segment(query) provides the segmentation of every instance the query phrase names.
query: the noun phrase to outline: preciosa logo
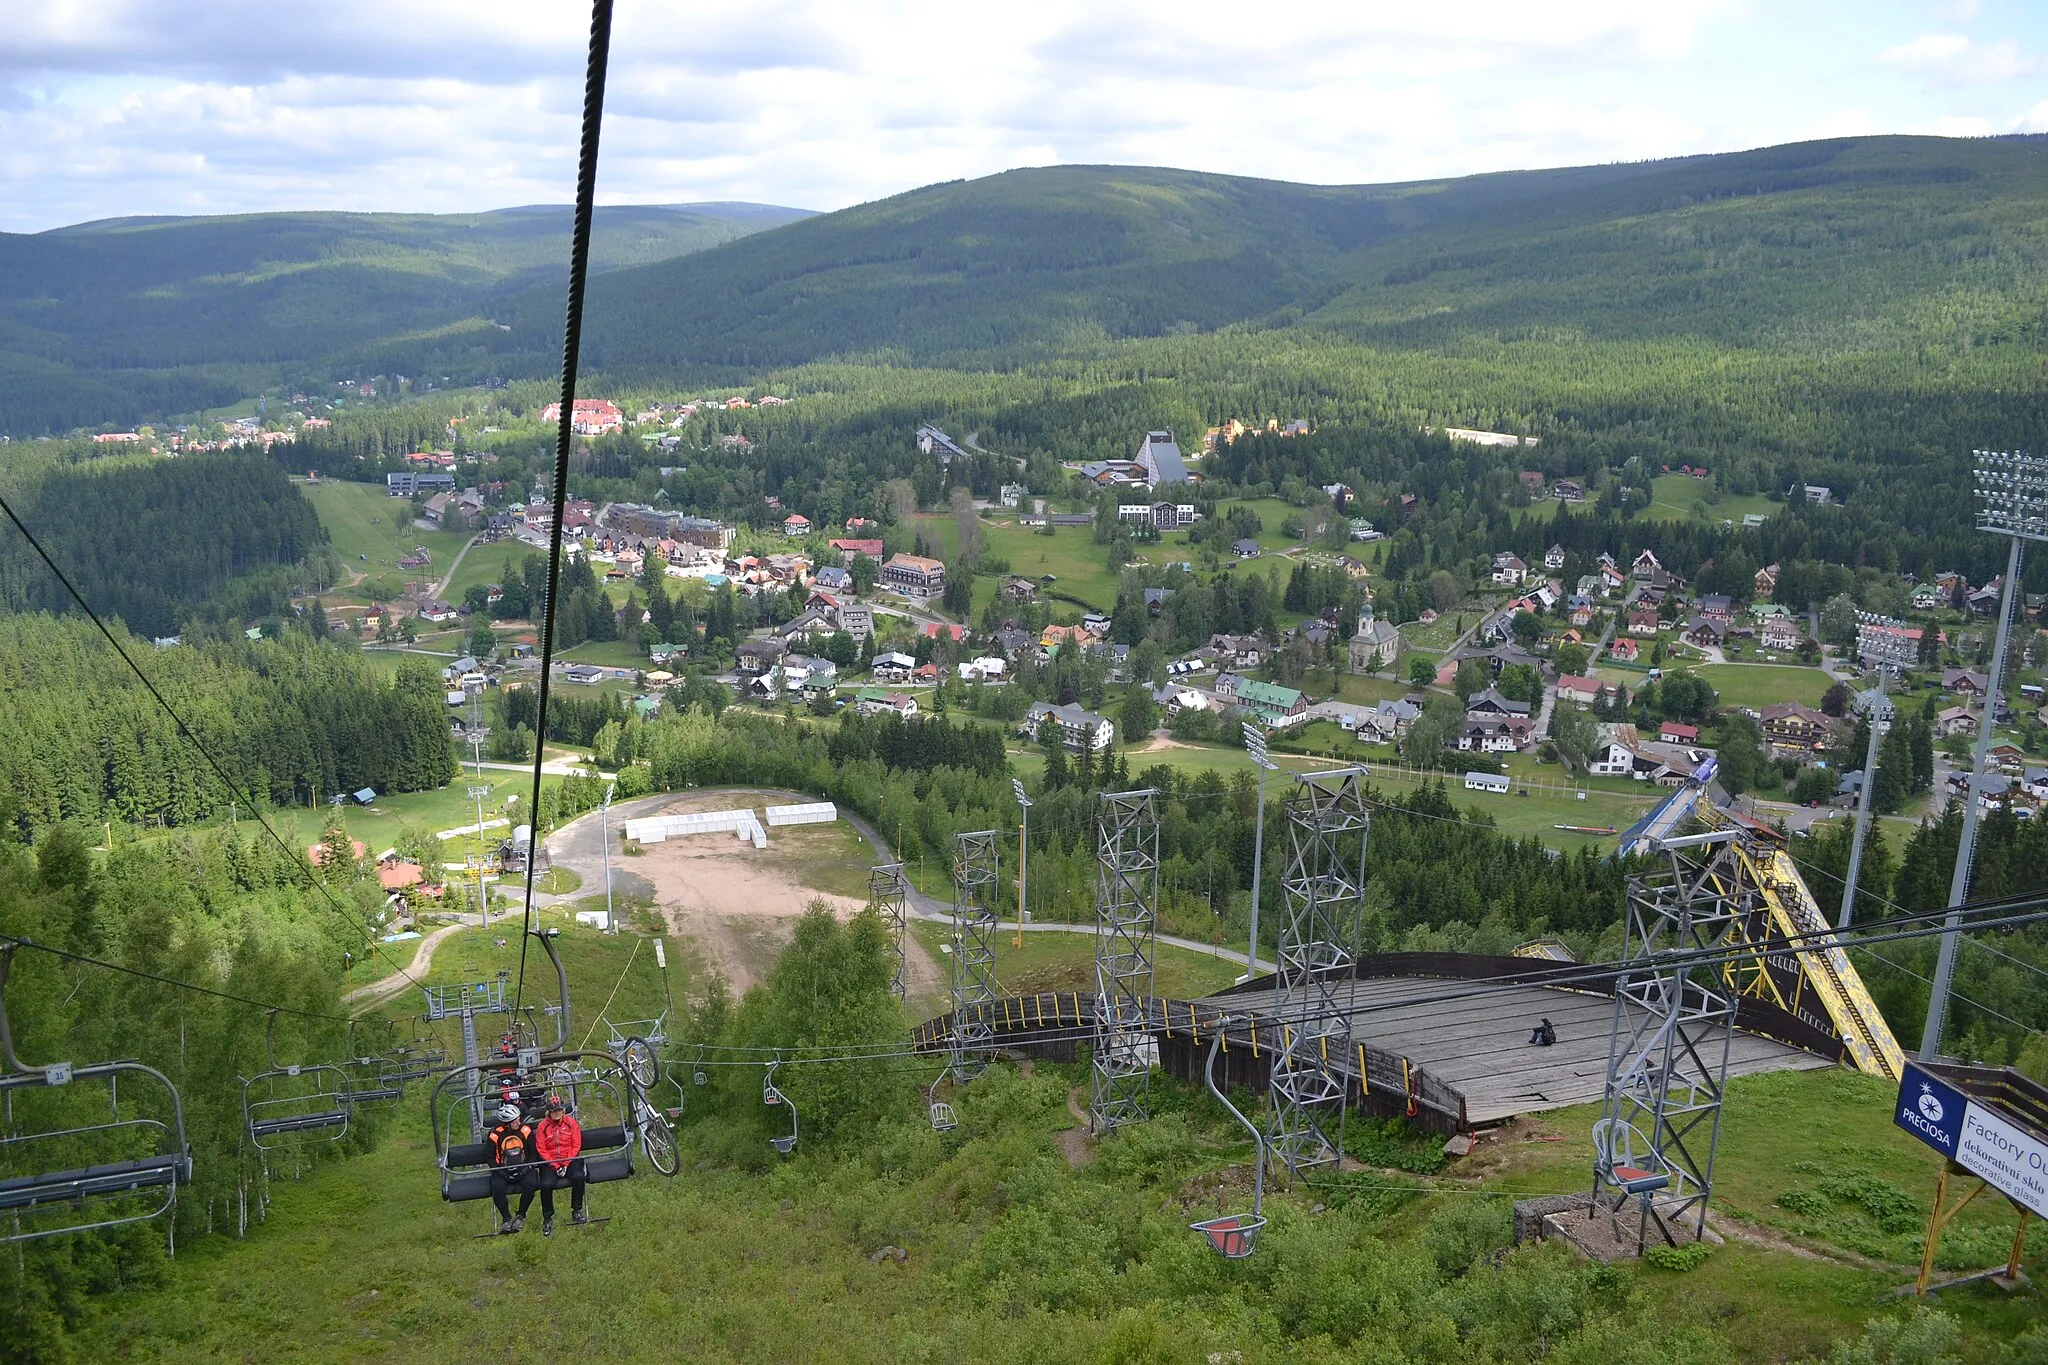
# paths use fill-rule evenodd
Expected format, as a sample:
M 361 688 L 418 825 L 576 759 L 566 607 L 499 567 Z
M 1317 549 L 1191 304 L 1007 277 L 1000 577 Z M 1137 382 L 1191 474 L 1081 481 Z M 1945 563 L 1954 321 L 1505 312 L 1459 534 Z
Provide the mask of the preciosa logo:
M 1945 1111 L 1940 1099 L 1932 1091 L 1932 1087 L 1923 1081 L 1917 1106 L 1923 1118 L 1930 1123 L 1938 1124 L 1942 1121 Z

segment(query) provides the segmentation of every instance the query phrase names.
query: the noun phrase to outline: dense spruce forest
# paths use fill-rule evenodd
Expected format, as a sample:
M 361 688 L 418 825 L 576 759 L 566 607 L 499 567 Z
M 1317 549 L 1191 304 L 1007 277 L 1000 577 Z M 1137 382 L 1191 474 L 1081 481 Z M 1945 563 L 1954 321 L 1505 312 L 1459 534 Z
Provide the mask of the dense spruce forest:
M 153 651 L 147 640 L 123 639 L 124 647 L 242 789 L 279 805 L 300 805 L 365 786 L 381 791 L 420 791 L 444 785 L 455 774 L 439 679 L 424 662 L 387 676 L 354 653 L 294 630 L 264 641 L 227 640 Z M 226 789 L 204 759 L 88 621 L 37 614 L 0 614 L 0 807 L 7 828 L 23 836 L 72 820 L 94 826 L 106 820 L 179 826 L 225 816 L 233 800 L 247 813 L 247 797 Z
M 25 468 L 18 479 L 5 454 L 0 454 L 0 483 L 16 513 L 101 616 L 118 619 L 144 637 L 174 634 L 195 618 L 232 621 L 279 613 L 309 558 L 326 559 L 327 534 L 313 510 L 275 462 L 251 451 L 227 451 L 168 461 L 105 460 L 87 464 Z M 69 593 L 11 524 L 0 530 L 0 607 L 12 612 L 77 610 Z
M 283 385 L 325 391 L 337 380 L 394 372 L 429 376 L 407 334 L 460 319 L 456 333 L 484 352 L 494 297 L 564 275 L 571 215 L 567 206 L 536 206 L 472 214 L 273 213 L 217 217 L 112 219 L 28 235 L 0 233 L 0 434 L 35 435 L 82 426 L 125 425 L 234 402 L 257 390 Z M 591 267 L 599 271 L 657 261 L 806 216 L 801 211 L 746 204 L 602 207 L 596 215 Z

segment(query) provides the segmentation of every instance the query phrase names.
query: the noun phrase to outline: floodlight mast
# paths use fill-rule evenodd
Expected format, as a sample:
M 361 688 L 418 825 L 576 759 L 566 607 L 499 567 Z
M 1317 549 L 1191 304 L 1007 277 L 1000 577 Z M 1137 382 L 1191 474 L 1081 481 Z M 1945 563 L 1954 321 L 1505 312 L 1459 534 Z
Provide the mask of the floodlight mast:
M 1241 727 L 1245 745 L 1259 771 L 1253 877 L 1251 892 L 1249 938 L 1246 973 L 1241 980 L 1250 981 L 1257 973 L 1257 952 L 1259 944 L 1259 908 L 1264 827 L 1265 785 L 1266 773 L 1277 768 L 1269 759 L 1266 736 L 1261 728 L 1245 722 Z
M 1021 949 L 1023 945 L 1023 934 L 1026 915 L 1026 879 L 1028 851 L 1028 813 L 1032 804 L 1020 779 L 1012 778 L 1013 791 L 1020 808 L 1018 897 L 1018 913 L 1017 932 L 1013 939 L 1013 949 Z
M 1938 1057 L 1955 960 L 1962 906 L 1968 895 L 1985 769 L 1992 740 L 2023 556 L 2023 542 L 2048 540 L 2048 460 L 2022 451 L 1973 451 L 1976 491 L 1981 502 L 1978 529 L 2011 538 L 2000 603 L 1998 626 L 1967 789 L 1962 826 L 1919 1055 L 1923 1061 Z

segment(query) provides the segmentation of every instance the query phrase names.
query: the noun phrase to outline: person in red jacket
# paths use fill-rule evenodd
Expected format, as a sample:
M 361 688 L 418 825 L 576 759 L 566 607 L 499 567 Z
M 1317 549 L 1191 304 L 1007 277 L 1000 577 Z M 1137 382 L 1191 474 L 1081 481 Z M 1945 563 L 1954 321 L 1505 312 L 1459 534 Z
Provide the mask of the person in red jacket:
M 535 1129 L 534 1146 L 541 1163 L 540 1197 L 543 1216 L 543 1235 L 551 1235 L 554 1229 L 553 1190 L 565 1184 L 571 1189 L 571 1222 L 580 1225 L 590 1221 L 585 1205 L 587 1177 L 582 1153 L 583 1139 L 580 1125 L 560 1095 L 549 1095 L 546 1104 L 546 1113 Z

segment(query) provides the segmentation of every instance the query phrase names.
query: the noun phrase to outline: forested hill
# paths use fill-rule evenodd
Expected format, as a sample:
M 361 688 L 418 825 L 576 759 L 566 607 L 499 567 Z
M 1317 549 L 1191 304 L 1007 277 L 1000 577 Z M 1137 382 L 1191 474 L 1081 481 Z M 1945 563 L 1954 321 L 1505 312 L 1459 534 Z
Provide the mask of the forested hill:
M 571 211 L 567 206 L 538 206 L 466 215 L 299 213 L 107 220 L 30 235 L 0 234 L 0 432 L 23 434 L 135 421 L 233 401 L 280 381 L 318 387 L 337 365 L 363 364 L 371 374 L 403 361 L 416 374 L 436 356 L 401 342 L 408 334 L 466 320 L 468 334 L 486 328 L 496 295 L 547 281 L 559 296 L 568 258 Z M 598 271 L 652 262 L 716 245 L 805 216 L 803 211 L 739 203 L 599 208 L 591 262 Z
M 107 461 L 85 466 L 54 466 L 8 492 L 13 508 L 96 611 L 147 637 L 175 633 L 198 615 L 239 621 L 278 612 L 285 602 L 290 574 L 310 556 L 324 555 L 328 536 L 310 505 L 277 464 L 257 452 L 239 450 L 160 461 Z M 0 522 L 0 613 L 30 611 L 75 612 L 71 596 L 11 524 Z
M 587 363 L 617 376 L 789 366 L 837 355 L 876 353 L 930 365 L 1003 365 L 1084 353 L 1108 340 L 1210 331 L 1233 324 L 1294 328 L 1374 345 L 1447 347 L 1522 339 L 1667 340 L 1824 353 L 1931 346 L 1948 353 L 2004 342 L 2039 345 L 2048 319 L 2048 137 L 1963 141 L 1878 136 L 1659 162 L 1494 175 L 1386 186 L 1316 187 L 1161 169 L 1061 166 L 934 186 L 595 282 L 585 339 Z M 522 297 L 514 322 L 521 349 L 538 358 L 557 350 L 559 300 L 541 292 Z

